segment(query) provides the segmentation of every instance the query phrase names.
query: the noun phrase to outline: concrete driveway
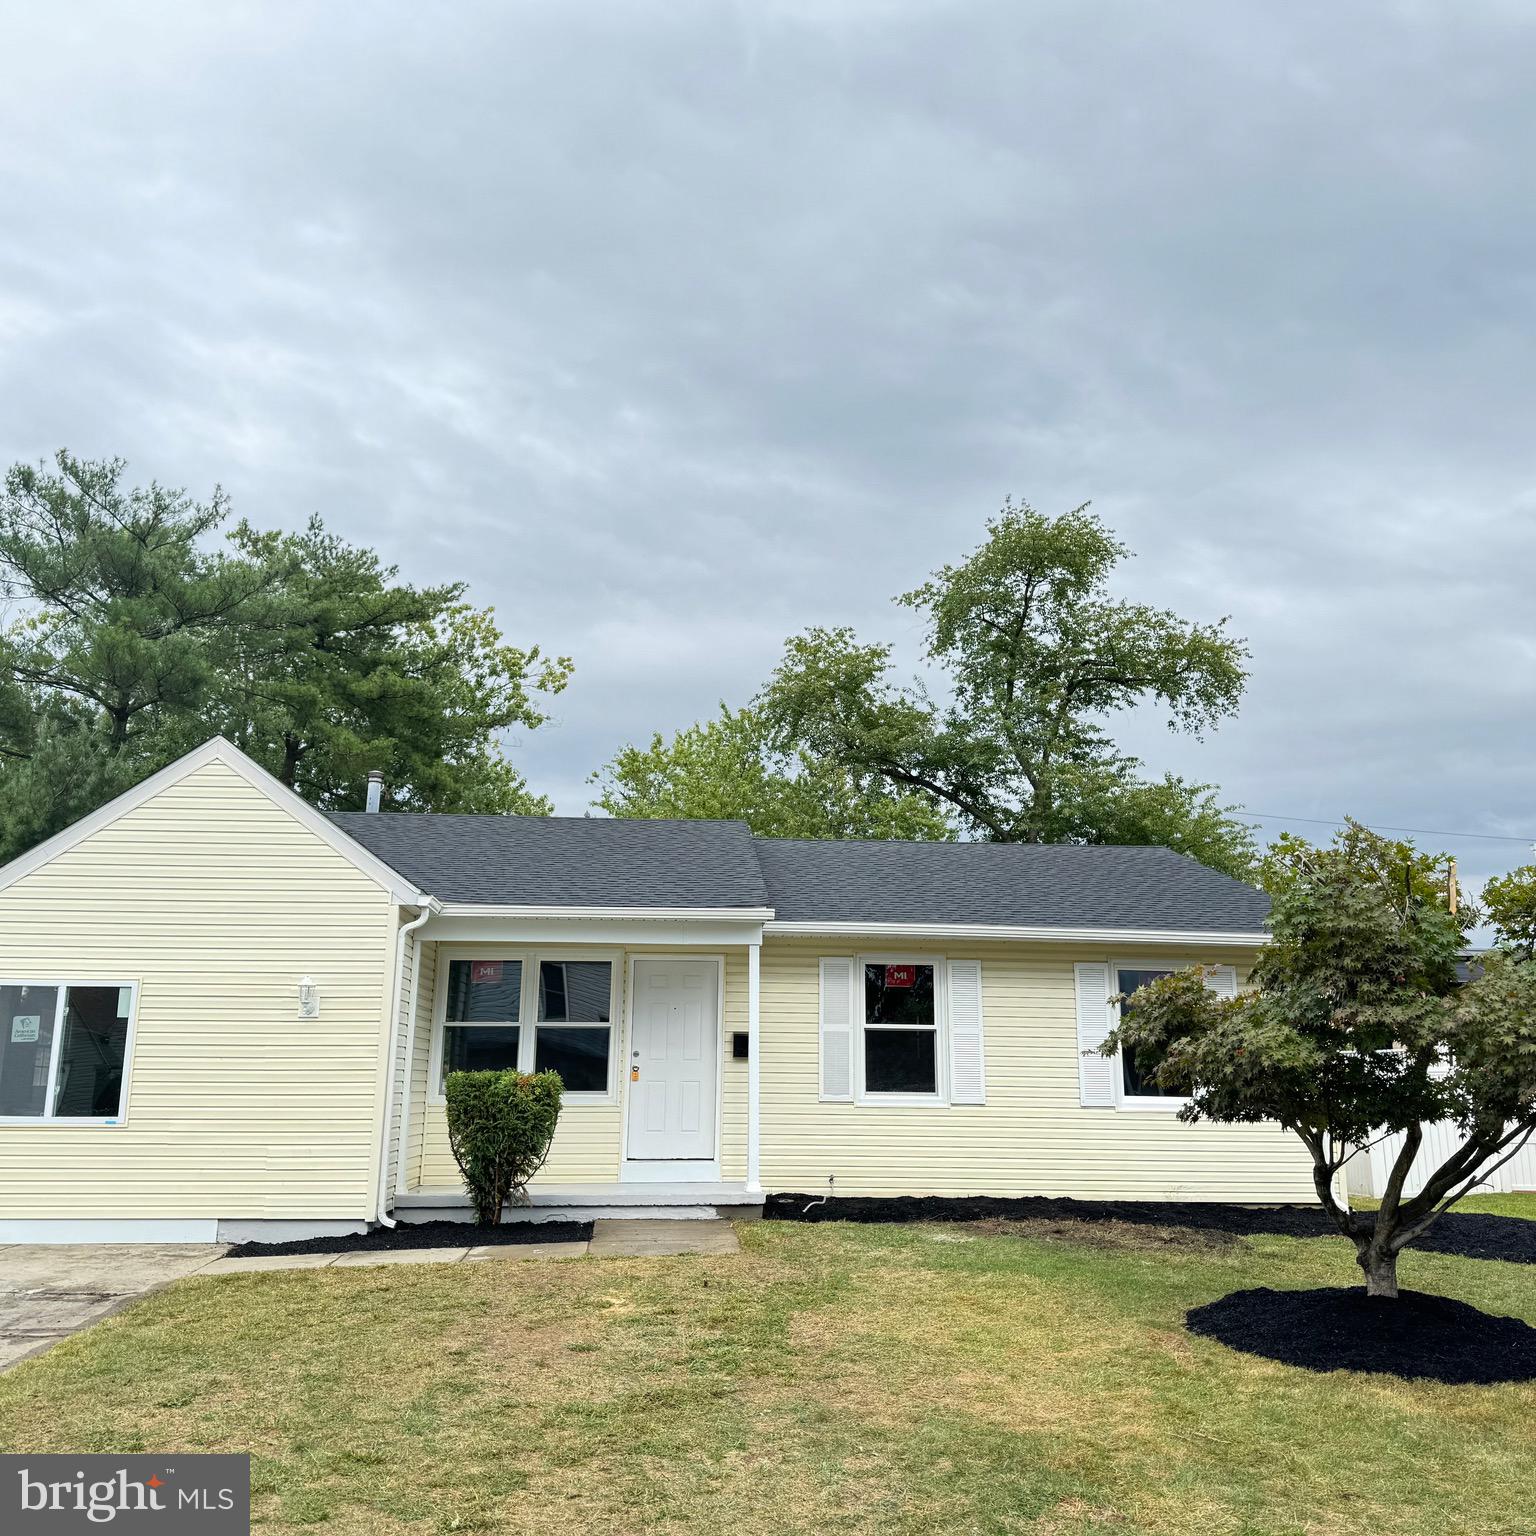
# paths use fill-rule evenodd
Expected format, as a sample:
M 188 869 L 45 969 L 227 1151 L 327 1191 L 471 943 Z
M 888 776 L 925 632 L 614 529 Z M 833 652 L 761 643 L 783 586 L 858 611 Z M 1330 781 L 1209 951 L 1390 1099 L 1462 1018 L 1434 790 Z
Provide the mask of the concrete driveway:
M 148 1291 L 205 1267 L 223 1253 L 223 1245 L 0 1245 L 0 1370 L 48 1347 L 76 1331 L 94 1323 Z

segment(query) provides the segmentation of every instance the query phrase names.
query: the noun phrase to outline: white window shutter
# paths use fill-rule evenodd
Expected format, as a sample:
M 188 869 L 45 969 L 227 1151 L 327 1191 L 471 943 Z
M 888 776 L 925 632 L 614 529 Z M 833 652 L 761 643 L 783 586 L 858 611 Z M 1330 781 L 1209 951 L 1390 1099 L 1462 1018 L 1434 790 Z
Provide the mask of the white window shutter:
M 823 958 L 820 962 L 820 1096 L 823 1100 L 852 1101 L 852 1061 L 854 1026 L 852 1001 L 854 961 L 849 958 Z
M 981 984 L 981 962 L 974 960 L 954 960 L 948 964 L 948 1009 L 950 1072 L 950 1102 L 954 1104 L 985 1104 L 985 1095 Z
M 1223 999 L 1237 996 L 1237 978 L 1235 968 L 1230 966 L 1215 966 L 1206 968 L 1205 986 Z
M 1118 1064 L 1116 1058 L 1098 1055 L 1098 1049 L 1109 1034 L 1112 1026 L 1109 1003 L 1111 995 L 1110 970 L 1106 964 L 1079 963 L 1074 966 L 1076 998 L 1077 1035 L 1079 1055 L 1080 1104 L 1085 1107 L 1114 1107 L 1114 1076 Z

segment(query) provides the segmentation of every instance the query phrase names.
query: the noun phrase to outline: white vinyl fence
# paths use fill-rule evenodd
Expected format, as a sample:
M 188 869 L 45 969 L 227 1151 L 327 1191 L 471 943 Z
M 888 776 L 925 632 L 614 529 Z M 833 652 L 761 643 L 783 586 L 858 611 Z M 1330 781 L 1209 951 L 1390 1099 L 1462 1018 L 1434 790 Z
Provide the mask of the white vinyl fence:
M 1349 1194 L 1370 1199 L 1380 1196 L 1404 1141 L 1404 1133 L 1396 1133 L 1383 1139 L 1351 1160 L 1347 1167 Z M 1424 1126 L 1424 1139 L 1404 1186 L 1404 1194 L 1411 1197 L 1421 1188 L 1426 1178 L 1462 1144 L 1462 1132 L 1453 1122 L 1440 1122 Z M 1536 1189 L 1536 1136 L 1517 1155 L 1492 1172 L 1487 1183 L 1479 1187 L 1474 1193 L 1497 1193 Z

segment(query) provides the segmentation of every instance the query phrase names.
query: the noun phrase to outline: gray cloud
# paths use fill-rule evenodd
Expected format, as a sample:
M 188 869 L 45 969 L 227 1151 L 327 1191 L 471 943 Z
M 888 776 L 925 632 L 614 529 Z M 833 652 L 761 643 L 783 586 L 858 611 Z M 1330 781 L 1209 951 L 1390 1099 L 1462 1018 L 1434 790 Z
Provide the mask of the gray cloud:
M 1202 745 L 1138 719 L 1129 734 L 1150 762 L 1213 780 L 1256 809 L 1488 832 L 1534 832 L 1531 585 L 1536 539 L 1532 454 L 1536 21 L 1525 6 L 917 3 L 626 4 L 10 8 L 8 89 L 0 99 L 0 454 L 34 459 L 61 443 L 200 490 L 222 480 L 245 516 L 292 525 L 314 510 L 424 579 L 465 576 L 514 637 L 575 655 L 579 671 L 553 725 L 519 747 L 523 765 L 570 812 L 585 806 L 584 776 L 624 741 L 747 697 L 800 626 L 846 620 L 915 652 L 914 623 L 887 599 L 970 547 L 1006 493 L 1055 511 L 1091 498 L 1137 550 L 1123 589 L 1199 617 L 1228 613 L 1255 651 L 1244 715 Z M 1466 842 L 1462 863 L 1479 874 L 1518 860 L 1520 846 Z

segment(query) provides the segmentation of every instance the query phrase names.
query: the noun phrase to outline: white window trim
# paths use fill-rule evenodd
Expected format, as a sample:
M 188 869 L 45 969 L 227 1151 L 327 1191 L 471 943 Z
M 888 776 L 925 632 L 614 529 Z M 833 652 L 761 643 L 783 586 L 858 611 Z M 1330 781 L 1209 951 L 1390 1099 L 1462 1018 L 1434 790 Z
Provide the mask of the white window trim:
M 852 971 L 854 1040 L 852 1070 L 854 1104 L 875 1107 L 949 1107 L 948 1058 L 948 991 L 947 956 L 906 952 L 855 955 Z M 920 1030 L 926 1026 L 868 1025 L 866 1018 L 865 982 L 864 969 L 867 964 L 890 965 L 927 965 L 934 969 L 935 1092 L 927 1094 L 871 1092 L 865 1088 L 865 1032 L 869 1027 Z
M 1187 1096 L 1155 1095 L 1133 1095 L 1125 1092 L 1123 1050 L 1117 1050 L 1114 1060 L 1113 1086 L 1115 1110 L 1133 1113 L 1176 1114 L 1191 1101 Z M 1121 971 L 1155 971 L 1165 974 L 1175 974 L 1199 962 L 1174 960 L 1164 956 L 1157 959 L 1115 958 L 1109 959 L 1111 1027 L 1118 1027 L 1121 1019 L 1120 1006 L 1112 1000 L 1121 995 L 1119 976 Z
M 442 943 L 438 959 L 428 1073 L 428 1103 L 446 1105 L 441 1085 L 450 963 L 454 960 L 521 961 L 518 1071 L 533 1072 L 536 1053 L 538 966 L 541 960 L 598 961 L 610 964 L 610 1016 L 606 1027 L 609 1031 L 608 1083 L 602 1092 L 563 1091 L 562 1107 L 613 1106 L 619 1102 L 618 1058 L 622 1050 L 623 952 L 619 950 L 562 948 L 557 950 L 490 944 Z M 548 1021 L 552 1027 L 564 1027 L 563 1021 Z
M 109 978 L 28 976 L 23 978 L 0 978 L 0 986 L 52 987 L 57 989 L 47 1084 L 45 1088 L 45 1113 L 37 1116 L 0 1115 L 0 1126 L 120 1127 L 127 1124 L 136 1029 L 139 986 L 137 981 Z M 60 1117 L 52 1113 L 62 1047 L 64 1006 L 67 990 L 72 987 L 127 988 L 130 996 L 119 1113 L 112 1117 Z

